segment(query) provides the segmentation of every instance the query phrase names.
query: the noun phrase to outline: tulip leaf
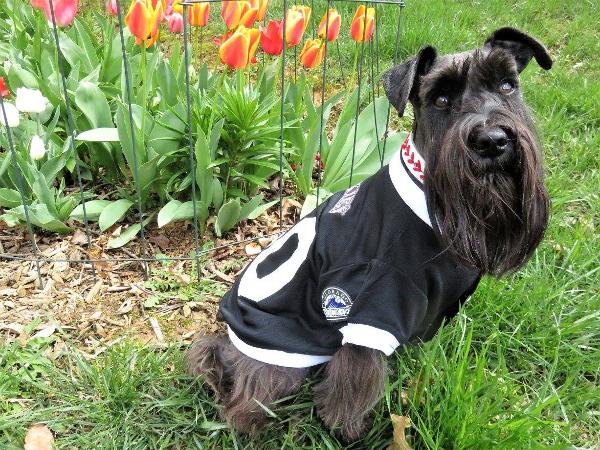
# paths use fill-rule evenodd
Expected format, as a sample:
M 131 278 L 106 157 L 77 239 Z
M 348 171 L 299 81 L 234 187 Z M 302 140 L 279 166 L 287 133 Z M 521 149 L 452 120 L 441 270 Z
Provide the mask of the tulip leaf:
M 219 210 L 215 223 L 215 231 L 218 237 L 222 237 L 222 235 L 234 226 L 238 221 L 240 217 L 241 206 L 240 205 L 239 199 L 233 199 L 222 205 L 222 206 Z
M 118 128 L 95 128 L 90 130 L 85 131 L 76 136 L 76 140 L 80 141 L 91 142 L 119 142 Z
M 92 200 L 85 202 L 85 212 L 88 220 L 92 221 L 96 221 L 100 218 L 101 213 L 105 207 L 112 203 L 111 201 L 107 200 Z M 84 221 L 84 209 L 83 204 L 80 204 L 71 212 L 69 217 L 73 220 Z
M 89 82 L 81 82 L 75 92 L 75 103 L 88 120 L 93 128 L 113 128 L 114 126 L 112 121 L 111 110 L 105 95 L 98 86 Z
M 44 204 L 34 204 L 27 207 L 28 216 L 31 223 L 38 227 L 48 231 L 62 233 L 69 233 L 71 229 L 49 212 L 47 206 Z M 1 218 L 9 225 L 15 225 L 19 223 L 25 223 L 26 221 L 24 206 L 22 205 L 7 211 Z
M 72 68 L 83 64 L 84 73 L 89 73 L 94 69 L 95 65 L 91 61 L 85 50 L 79 46 L 70 38 L 65 34 L 61 32 L 59 40 L 61 50 L 65 58 L 71 67 Z M 74 79 L 79 79 L 79 76 Z
M 127 199 L 120 199 L 112 202 L 103 209 L 99 217 L 98 223 L 101 231 L 105 231 L 117 222 L 122 219 L 134 203 Z
M 32 189 L 35 195 L 40 201 L 46 205 L 47 209 L 54 217 L 58 218 L 58 211 L 55 202 L 54 195 L 49 185 L 44 176 L 42 172 L 38 172 L 36 176 L 36 180 L 33 184 Z
M 172 200 L 164 206 L 158 214 L 157 223 L 160 228 L 172 222 L 180 220 L 189 220 L 194 218 L 194 206 L 193 201 L 181 202 L 177 200 Z M 208 215 L 208 209 L 205 204 L 199 201 L 196 201 L 196 215 L 201 224 L 205 221 Z
M 108 241 L 107 246 L 108 249 L 112 249 L 119 248 L 125 245 L 135 238 L 138 233 L 141 229 L 142 224 L 141 226 L 140 222 L 135 224 L 131 225 L 123 231 L 118 237 L 112 238 Z M 153 217 L 153 215 L 151 215 L 142 222 L 145 227 Z
M 163 100 L 170 106 L 176 106 L 178 99 L 178 86 L 176 82 L 175 76 L 171 67 L 164 58 L 158 65 L 156 73 L 156 77 Z
M 8 208 L 12 208 L 21 205 L 21 197 L 18 191 L 13 189 L 5 188 L 0 188 L 0 207 Z

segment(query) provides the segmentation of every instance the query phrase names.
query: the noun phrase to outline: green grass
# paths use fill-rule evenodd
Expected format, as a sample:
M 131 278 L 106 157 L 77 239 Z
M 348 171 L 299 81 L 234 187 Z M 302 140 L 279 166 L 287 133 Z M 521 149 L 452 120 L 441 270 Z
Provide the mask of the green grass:
M 407 349 L 392 357 L 386 396 L 376 409 L 374 426 L 366 438 L 352 448 L 384 449 L 392 434 L 389 413 L 409 415 L 415 424 L 408 430 L 414 449 L 510 449 L 587 447 L 600 449 L 600 275 L 599 195 L 600 99 L 600 11 L 592 1 L 523 1 L 511 3 L 501 0 L 483 2 L 430 0 L 425 2 L 409 1 L 402 14 L 401 58 L 410 55 L 429 42 L 443 52 L 460 51 L 481 43 L 497 27 L 509 25 L 523 28 L 547 44 L 556 63 L 548 73 L 531 63 L 522 76 L 526 99 L 536 113 L 546 145 L 546 164 L 553 209 L 550 228 L 538 252 L 521 272 L 502 280 L 485 279 L 460 316 L 423 347 Z M 17 343 L 0 347 L 0 448 L 22 448 L 22 438 L 29 424 L 42 420 L 56 433 L 59 448 L 257 448 L 342 448 L 316 418 L 308 384 L 300 394 L 273 409 L 277 415 L 264 434 L 252 440 L 236 436 L 221 423 L 211 398 L 199 383 L 184 375 L 181 349 L 153 350 L 131 342 L 108 351 L 97 360 L 89 363 L 71 350 L 54 362 L 43 357 L 48 341 L 32 341 L 24 347 Z M 396 7 L 380 6 L 386 12 L 379 21 L 382 67 L 390 66 L 395 34 Z M 339 77 L 339 67 L 349 74 L 354 45 L 346 40 L 341 46 L 342 64 L 332 64 L 333 76 Z M 336 3 L 347 23 L 355 6 Z

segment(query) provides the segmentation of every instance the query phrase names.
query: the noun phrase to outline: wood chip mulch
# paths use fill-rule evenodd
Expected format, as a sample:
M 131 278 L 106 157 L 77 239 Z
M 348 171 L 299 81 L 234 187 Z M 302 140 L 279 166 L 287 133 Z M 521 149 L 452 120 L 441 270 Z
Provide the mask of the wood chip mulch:
M 191 298 L 187 286 L 195 288 L 196 274 L 191 261 L 181 260 L 168 263 L 149 263 L 150 281 L 146 282 L 140 261 L 103 261 L 94 263 L 95 277 L 90 262 L 67 262 L 63 260 L 130 258 L 140 255 L 140 238 L 123 248 L 115 250 L 107 249 L 108 239 L 121 231 L 117 226 L 102 234 L 93 224 L 91 248 L 87 248 L 87 238 L 81 224 L 69 223 L 75 230 L 70 236 L 36 233 L 38 256 L 51 261 L 40 263 L 43 285 L 40 290 L 35 262 L 9 260 L 1 255 L 33 256 L 31 240 L 25 229 L 9 228 L 0 222 L 0 342 L 55 336 L 51 356 L 58 356 L 67 341 L 77 346 L 84 356 L 92 359 L 127 337 L 152 345 L 164 346 L 174 342 L 189 343 L 197 332 L 212 334 L 224 328 L 216 319 L 220 294 L 227 289 L 250 260 L 272 241 L 273 237 L 263 237 L 279 232 L 279 206 L 274 207 L 255 220 L 241 223 L 221 240 L 214 236 L 210 222 L 200 243 L 201 247 L 211 240 L 215 248 L 228 244 L 240 244 L 214 250 L 201 259 L 200 268 L 203 281 L 211 280 L 221 291 L 216 295 L 210 292 Z M 146 251 L 148 255 L 162 254 L 171 257 L 188 257 L 194 248 L 193 226 L 188 222 L 179 222 L 160 229 L 150 225 L 146 230 Z M 287 197 L 283 202 L 284 228 L 299 220 L 301 204 Z M 166 277 L 176 281 L 174 290 L 156 292 L 156 280 Z M 148 300 L 158 295 L 161 299 L 157 305 L 148 306 Z M 249 243 L 243 241 L 261 236 L 259 240 Z

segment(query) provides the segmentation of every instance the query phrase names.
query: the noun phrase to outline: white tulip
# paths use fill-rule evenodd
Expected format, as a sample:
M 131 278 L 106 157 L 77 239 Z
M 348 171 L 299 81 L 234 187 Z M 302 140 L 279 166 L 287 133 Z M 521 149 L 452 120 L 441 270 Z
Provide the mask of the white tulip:
M 20 119 L 19 112 L 13 104 L 9 103 L 4 103 L 4 109 L 8 123 L 8 126 L 12 128 L 18 127 L 20 123 Z M 0 122 L 2 125 L 6 125 L 4 118 L 2 114 L 0 114 Z
M 48 105 L 48 99 L 44 97 L 40 91 L 36 89 L 30 89 L 21 87 L 16 90 L 16 99 L 15 104 L 17 109 L 22 112 L 28 113 L 39 114 L 45 111 Z
M 30 147 L 30 157 L 34 160 L 38 160 L 42 159 L 45 155 L 46 151 L 43 140 L 40 136 L 36 135 L 32 137 Z

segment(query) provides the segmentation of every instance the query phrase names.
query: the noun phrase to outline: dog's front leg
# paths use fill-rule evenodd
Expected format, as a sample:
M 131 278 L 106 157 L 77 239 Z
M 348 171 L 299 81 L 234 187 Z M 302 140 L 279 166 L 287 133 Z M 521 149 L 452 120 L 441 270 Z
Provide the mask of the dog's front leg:
M 360 438 L 365 432 L 368 426 L 369 412 L 383 394 L 386 368 L 386 359 L 381 351 L 350 344 L 345 344 L 326 365 L 324 378 L 315 388 L 315 402 L 317 406 L 317 412 L 327 426 L 335 430 L 344 441 L 351 442 Z

